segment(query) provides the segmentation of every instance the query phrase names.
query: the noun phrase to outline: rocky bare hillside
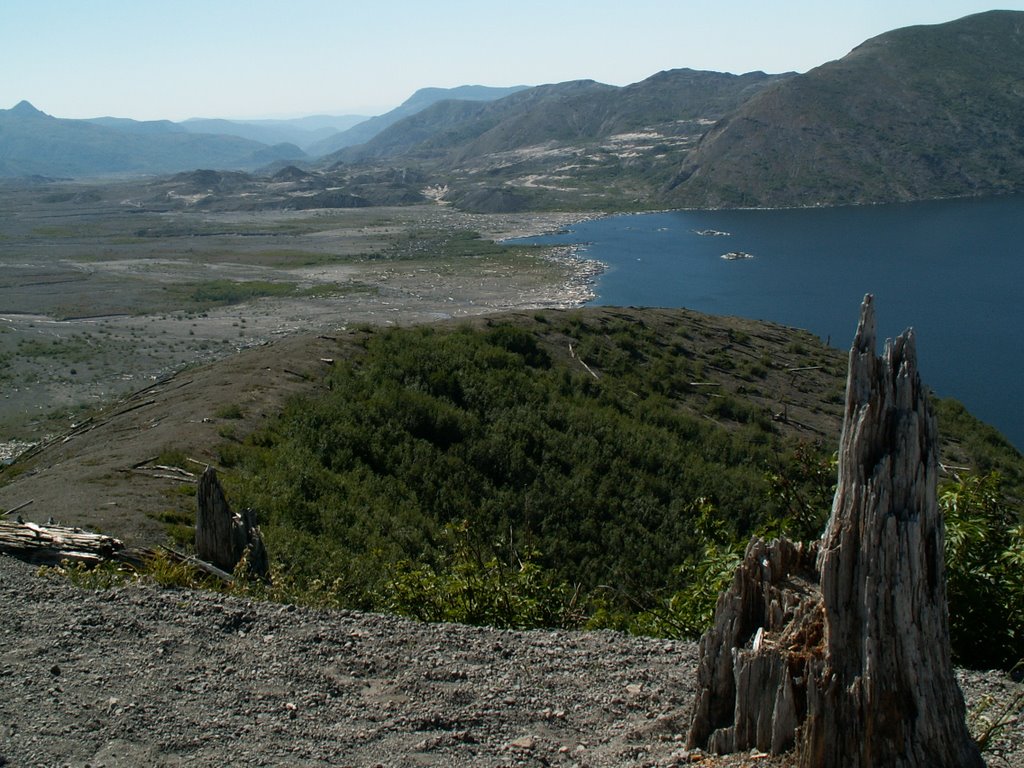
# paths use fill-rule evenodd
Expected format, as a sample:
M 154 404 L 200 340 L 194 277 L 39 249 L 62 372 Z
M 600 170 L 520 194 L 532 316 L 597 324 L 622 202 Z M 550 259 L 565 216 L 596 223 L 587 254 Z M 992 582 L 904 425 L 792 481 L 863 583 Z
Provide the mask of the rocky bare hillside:
M 224 596 L 133 585 L 95 592 L 77 588 L 59 576 L 39 577 L 34 567 L 0 555 L 0 594 L 5 610 L 0 631 L 0 766 L 57 766 L 123 768 L 146 766 L 673 766 L 685 765 L 783 767 L 788 760 L 749 755 L 722 760 L 686 753 L 682 746 L 693 690 L 696 651 L 693 643 L 630 637 L 616 633 L 522 632 L 417 623 L 380 615 L 315 611 Z M 1013 684 L 1000 674 L 961 673 L 969 707 L 991 696 L 990 714 L 1013 694 Z M 1024 725 L 1016 724 L 987 756 L 990 767 L 1024 766 Z

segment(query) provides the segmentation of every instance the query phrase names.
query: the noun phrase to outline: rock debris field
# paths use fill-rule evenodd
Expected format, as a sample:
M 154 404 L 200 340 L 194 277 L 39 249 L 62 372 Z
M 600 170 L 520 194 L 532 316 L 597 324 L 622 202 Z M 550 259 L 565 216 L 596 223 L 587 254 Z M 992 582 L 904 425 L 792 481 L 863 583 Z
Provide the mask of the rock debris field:
M 0 556 L 0 766 L 71 766 L 79 768 L 158 766 L 674 766 L 682 764 L 785 767 L 786 759 L 749 754 L 724 760 L 686 753 L 683 742 L 693 692 L 695 643 L 632 637 L 612 632 L 512 631 L 449 625 L 428 625 L 382 615 L 319 611 L 203 593 L 132 584 L 103 591 L 85 590 L 10 557 Z M 1007 702 L 1018 687 L 997 673 L 967 673 L 963 678 L 969 705 L 988 695 Z M 1021 723 L 1017 722 L 987 756 L 991 766 L 1024 766 Z

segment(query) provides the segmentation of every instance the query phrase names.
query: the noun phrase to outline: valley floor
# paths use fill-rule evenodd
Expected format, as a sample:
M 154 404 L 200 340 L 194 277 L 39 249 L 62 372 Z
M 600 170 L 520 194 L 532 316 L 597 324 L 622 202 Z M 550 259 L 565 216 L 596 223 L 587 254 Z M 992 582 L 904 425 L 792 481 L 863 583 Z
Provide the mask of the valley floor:
M 416 623 L 382 615 L 316 611 L 205 593 L 132 585 L 94 593 L 38 574 L 36 568 L 0 555 L 0 766 L 418 766 L 769 766 L 781 768 L 788 762 L 759 756 L 692 760 L 682 749 L 695 678 L 696 645 L 610 633 L 524 632 Z M 138 544 L 164 539 L 159 513 L 191 502 L 195 487 L 153 471 L 163 451 L 187 446 L 197 466 L 214 462 L 214 446 L 249 430 L 291 395 L 318 386 L 319 373 L 339 350 L 330 335 L 342 327 L 479 315 L 501 310 L 575 306 L 585 301 L 594 266 L 567 252 L 539 256 L 463 254 L 457 262 L 435 252 L 412 258 L 331 260 L 348 250 L 394 248 L 409 228 L 509 237 L 566 226 L 577 215 L 469 216 L 436 206 L 412 210 L 339 213 L 334 228 L 282 216 L 273 226 L 305 227 L 289 250 L 244 240 L 254 261 L 291 260 L 274 278 L 354 288 L 325 298 L 262 298 L 246 305 L 181 312 L 155 306 L 145 313 L 84 313 L 75 320 L 59 320 L 15 305 L 0 308 L 0 353 L 8 354 L 0 420 L 1 439 L 60 434 L 42 451 L 10 468 L 18 474 L 0 490 L 0 511 L 31 501 L 25 516 L 94 526 Z M 0 295 L 13 301 L 30 282 L 44 291 L 75 272 L 109 298 L 128 285 L 151 297 L 152 285 L 207 281 L 219 274 L 250 279 L 267 274 L 259 263 L 240 265 L 209 234 L 122 244 L 115 232 L 94 241 L 80 233 L 60 237 L 43 276 L 6 277 Z M 969 707 L 992 714 L 1014 689 L 1002 674 L 963 673 Z M 988 759 L 997 768 L 1024 765 L 1024 724 L 1017 723 Z M 23 242 L 15 227 L 0 250 L 1 262 L 34 261 L 19 243 L 32 243 L 30 220 Z M 140 247 L 156 259 L 142 277 L 134 270 Z M 168 378 L 183 365 L 224 357 L 224 365 L 194 367 Z M 193 224 L 224 229 L 227 221 L 212 215 Z M 94 413 L 88 407 L 128 394 L 114 406 Z M 159 265 L 174 248 L 180 249 L 167 273 Z M 235 218 L 235 230 L 267 223 Z M 186 256 L 185 246 L 203 247 L 203 258 Z M 299 265 L 319 253 L 326 263 Z
M 566 248 L 527 252 L 463 245 L 451 256 L 444 237 L 472 231 L 497 240 L 556 230 L 584 217 L 580 214 L 474 215 L 435 205 L 390 209 L 367 209 L 320 212 L 201 213 L 150 216 L 152 227 L 168 227 L 168 235 L 139 237 L 139 223 L 103 206 L 58 235 L 55 223 L 71 214 L 39 206 L 15 210 L 17 225 L 0 243 L 0 264 L 6 272 L 0 283 L 0 460 L 8 459 L 22 443 L 70 428 L 97 406 L 147 386 L 186 365 L 208 362 L 289 334 L 326 332 L 363 323 L 379 325 L 424 321 L 524 308 L 578 306 L 591 298 L 591 281 L 600 267 Z M 239 303 L 209 305 L 195 296 L 226 283 L 295 286 L 300 295 L 263 296 Z M 0 197 L 0 218 L 7 201 Z

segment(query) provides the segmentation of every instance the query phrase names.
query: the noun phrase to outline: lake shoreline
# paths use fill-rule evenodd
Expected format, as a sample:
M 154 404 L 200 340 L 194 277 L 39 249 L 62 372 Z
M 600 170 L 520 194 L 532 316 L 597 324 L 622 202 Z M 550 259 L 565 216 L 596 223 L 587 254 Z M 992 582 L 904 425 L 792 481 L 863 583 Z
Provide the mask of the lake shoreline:
M 596 279 L 593 305 L 686 307 L 713 315 L 733 315 L 807 329 L 841 350 L 852 337 L 858 305 L 867 292 L 876 296 L 882 338 L 915 327 L 924 377 L 940 396 L 960 399 L 974 415 L 996 426 L 1019 451 L 1024 445 L 1024 417 L 1008 383 L 1024 377 L 1024 356 L 1014 335 L 1020 325 L 1019 298 L 1012 289 L 1024 276 L 1024 196 L 972 197 L 938 201 L 818 208 L 687 210 L 623 214 L 580 223 L 570 231 L 517 241 L 529 244 L 581 246 L 583 256 L 608 266 Z M 730 232 L 728 251 L 755 254 L 756 259 L 724 259 L 721 238 L 700 236 L 702 230 Z

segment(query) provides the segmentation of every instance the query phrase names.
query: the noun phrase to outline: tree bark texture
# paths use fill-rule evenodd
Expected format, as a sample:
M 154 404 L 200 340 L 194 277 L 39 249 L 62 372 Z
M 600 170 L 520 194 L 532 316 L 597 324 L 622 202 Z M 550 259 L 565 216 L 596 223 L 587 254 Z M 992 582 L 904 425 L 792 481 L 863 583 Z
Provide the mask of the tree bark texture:
M 255 517 L 255 511 L 247 509 L 240 514 L 232 513 L 214 469 L 208 466 L 200 478 L 197 489 L 197 515 L 195 535 L 196 556 L 230 574 L 244 557 L 249 575 L 267 580 L 269 573 L 269 561 Z
M 696 704 L 688 742 L 721 753 L 757 748 L 778 753 L 796 744 L 800 768 L 971 768 L 985 765 L 966 727 L 964 702 L 952 670 L 943 557 L 944 529 L 936 498 L 938 464 L 937 427 L 918 374 L 913 331 L 886 343 L 882 357 L 877 357 L 874 311 L 870 295 L 865 300 L 850 356 L 843 430 L 840 442 L 838 484 L 829 522 L 821 542 L 806 550 L 787 541 L 752 542 L 730 590 L 719 599 L 714 626 L 702 640 Z
M 780 754 L 794 746 L 796 728 L 806 717 L 806 686 L 809 659 L 822 651 L 823 619 L 815 566 L 817 543 L 808 546 L 783 539 L 768 542 L 756 537 L 751 541 L 733 579 L 731 588 L 719 596 L 713 628 L 701 638 L 698 669 L 698 692 L 688 739 L 690 749 L 697 746 L 722 754 L 753 749 Z

